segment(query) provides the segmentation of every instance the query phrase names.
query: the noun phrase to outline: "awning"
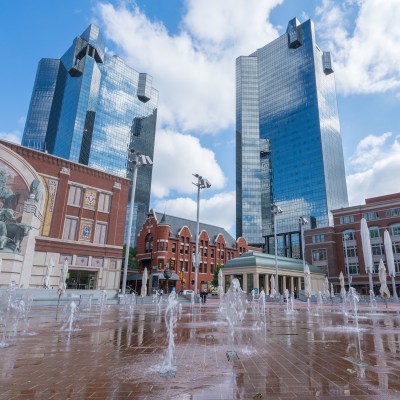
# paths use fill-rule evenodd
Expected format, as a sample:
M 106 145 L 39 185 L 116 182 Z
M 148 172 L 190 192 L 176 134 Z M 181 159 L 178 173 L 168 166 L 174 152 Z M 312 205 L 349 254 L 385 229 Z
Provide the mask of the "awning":
M 132 274 L 128 274 L 127 277 L 127 281 L 142 281 L 143 274 L 141 273 L 134 273 Z
M 132 273 L 134 274 L 129 274 L 127 277 L 127 281 L 141 281 L 142 279 L 143 274 L 141 273 Z M 156 272 L 158 273 L 153 273 L 148 276 L 148 280 L 150 277 L 157 276 L 158 276 L 158 279 L 161 280 L 165 280 L 164 273 L 162 272 Z M 171 279 L 170 277 L 169 280 L 174 281 L 178 281 L 180 280 L 179 276 L 175 273 L 172 273 Z
M 158 273 L 153 273 L 149 276 L 158 276 L 158 279 L 161 280 L 165 280 L 164 273 L 162 272 L 156 272 Z M 169 278 L 169 280 L 174 281 L 178 281 L 180 280 L 179 276 L 175 273 L 172 273 L 171 278 Z

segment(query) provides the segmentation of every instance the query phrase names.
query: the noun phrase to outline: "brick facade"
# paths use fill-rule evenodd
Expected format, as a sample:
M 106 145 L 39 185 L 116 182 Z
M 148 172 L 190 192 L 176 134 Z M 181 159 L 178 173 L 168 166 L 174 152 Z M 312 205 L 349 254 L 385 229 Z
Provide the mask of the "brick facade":
M 306 261 L 324 269 L 330 281 L 338 287 L 339 283 L 338 277 L 341 271 L 345 275 L 346 288 L 348 280 L 347 267 L 348 262 L 353 286 L 363 294 L 369 294 L 368 276 L 365 269 L 360 230 L 361 219 L 365 217 L 371 233 L 371 243 L 375 268 L 373 279 L 375 294 L 379 293 L 379 286 L 378 265 L 381 258 L 386 263 L 383 242 L 384 230 L 389 229 L 394 249 L 394 256 L 397 275 L 396 280 L 396 285 L 400 284 L 400 193 L 366 199 L 364 205 L 353 206 L 332 211 L 334 227 L 321 228 L 305 231 Z M 345 244 L 343 238 L 344 233 L 348 233 L 346 244 L 348 258 L 345 257 Z M 322 254 L 326 253 L 322 260 L 316 259 Z M 388 278 L 388 287 L 392 290 L 389 276 Z M 324 253 L 319 253 L 321 249 Z
M 0 145 L 5 146 L 15 154 L 23 158 L 36 172 L 40 179 L 42 192 L 45 198 L 41 218 L 41 225 L 34 246 L 35 252 L 29 286 L 38 287 L 42 286 L 43 274 L 51 258 L 56 265 L 55 274 L 64 257 L 70 259 L 70 276 L 80 275 L 84 270 L 92 276 L 91 288 L 119 289 L 124 231 L 129 188 L 129 180 L 116 176 L 41 152 L 0 140 Z M 68 220 L 74 221 L 75 231 L 71 230 L 70 237 L 66 237 Z M 59 283 L 55 275 L 51 280 L 52 287 Z M 79 284 L 75 278 L 75 284 L 87 289 L 88 283 Z M 76 190 L 76 196 L 72 197 L 71 190 Z
M 163 271 L 167 265 L 182 279 L 176 282 L 176 287 L 178 291 L 185 289 L 194 289 L 195 272 L 192 266 L 196 247 L 195 240 L 196 232 L 192 232 L 184 222 L 175 232 L 171 232 L 171 225 L 158 218 L 155 211 L 151 210 L 137 238 L 137 258 L 141 272 L 146 266 L 149 271 Z M 249 246 L 244 238 L 240 237 L 236 241 L 221 228 L 213 227 L 214 234 L 219 228 L 221 232 L 211 237 L 209 231 L 200 229 L 199 240 L 199 251 L 201 255 L 198 278 L 198 291 L 202 284 L 209 283 L 213 280 L 215 270 L 218 265 L 223 265 L 229 260 L 235 258 L 248 251 L 261 251 L 261 249 Z M 177 218 L 179 222 L 184 220 Z

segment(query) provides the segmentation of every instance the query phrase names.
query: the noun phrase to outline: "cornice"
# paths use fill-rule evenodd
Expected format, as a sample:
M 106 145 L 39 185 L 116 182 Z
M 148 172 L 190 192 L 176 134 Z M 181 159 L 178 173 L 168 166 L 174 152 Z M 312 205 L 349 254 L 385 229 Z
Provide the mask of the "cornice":
M 80 164 L 46 153 L 13 143 L 2 140 L 0 140 L 1 145 L 2 144 L 21 156 L 26 156 L 35 160 L 37 160 L 47 164 L 55 165 L 60 167 L 65 167 L 70 169 L 71 173 L 74 172 L 82 173 L 93 176 L 103 179 L 119 183 L 125 186 L 129 186 L 129 179 L 125 178 L 102 171 L 91 167 Z

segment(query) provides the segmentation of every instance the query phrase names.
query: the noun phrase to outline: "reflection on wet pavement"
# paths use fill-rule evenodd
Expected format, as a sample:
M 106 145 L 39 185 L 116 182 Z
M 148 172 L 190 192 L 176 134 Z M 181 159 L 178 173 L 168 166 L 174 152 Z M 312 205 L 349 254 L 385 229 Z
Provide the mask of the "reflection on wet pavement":
M 39 334 L 35 336 L 16 336 L 9 347 L 0 349 L 0 399 L 208 399 L 323 399 L 338 398 L 361 399 L 400 399 L 400 307 L 392 304 L 387 311 L 383 306 L 373 314 L 360 306 L 359 330 L 354 328 L 351 316 L 344 315 L 340 307 L 323 306 L 323 310 L 307 310 L 307 304 L 295 303 L 296 314 L 285 315 L 285 305 L 269 304 L 262 316 L 249 307 L 245 318 L 232 337 L 227 321 L 219 311 L 219 300 L 210 300 L 203 306 L 183 304 L 177 320 L 175 340 L 176 377 L 162 377 L 159 373 L 167 345 L 167 336 L 164 320 L 164 309 L 154 305 L 137 305 L 131 315 L 117 305 L 103 310 L 101 325 L 96 312 L 82 313 L 78 322 L 79 331 L 66 332 L 60 330 L 60 321 L 55 321 L 55 309 L 32 309 L 30 327 Z

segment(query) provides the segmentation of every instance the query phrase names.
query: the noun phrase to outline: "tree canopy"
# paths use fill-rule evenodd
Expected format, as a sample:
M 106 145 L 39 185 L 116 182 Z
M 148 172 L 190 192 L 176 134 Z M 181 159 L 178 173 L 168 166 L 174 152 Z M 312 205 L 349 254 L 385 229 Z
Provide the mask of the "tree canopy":
M 138 269 L 138 262 L 136 259 L 136 248 L 132 247 L 129 248 L 128 266 L 128 270 L 131 270 Z M 124 268 L 125 256 L 126 245 L 124 245 L 123 248 L 123 259 L 122 268 Z
M 212 283 L 214 287 L 218 287 L 218 276 L 219 272 L 222 267 L 220 264 L 217 264 L 216 269 L 215 269 L 213 278 Z

